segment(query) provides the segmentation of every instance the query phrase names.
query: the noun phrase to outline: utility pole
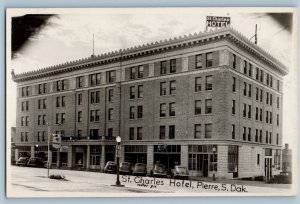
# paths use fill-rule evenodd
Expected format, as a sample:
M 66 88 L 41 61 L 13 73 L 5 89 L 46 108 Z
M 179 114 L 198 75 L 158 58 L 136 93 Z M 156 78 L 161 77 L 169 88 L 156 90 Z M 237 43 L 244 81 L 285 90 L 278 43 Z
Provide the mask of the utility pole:
M 48 149 L 47 164 L 47 176 L 49 179 L 49 173 L 50 159 L 50 143 L 51 131 L 49 122 L 47 123 L 48 129 Z

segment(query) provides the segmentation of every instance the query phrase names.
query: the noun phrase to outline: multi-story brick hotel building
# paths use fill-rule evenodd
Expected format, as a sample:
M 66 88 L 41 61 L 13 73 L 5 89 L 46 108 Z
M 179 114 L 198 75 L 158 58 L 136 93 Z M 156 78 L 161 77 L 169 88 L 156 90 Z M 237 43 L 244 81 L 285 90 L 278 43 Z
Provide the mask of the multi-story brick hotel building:
M 25 73 L 13 75 L 13 79 L 17 84 L 17 133 L 15 138 L 16 156 L 29 155 L 47 156 L 47 142 L 48 132 L 63 135 L 62 148 L 58 151 L 52 151 L 50 157 L 51 164 L 58 167 L 103 170 L 105 163 L 114 159 L 115 149 L 115 137 L 120 135 L 122 139 L 121 160 L 146 163 L 150 172 L 154 163 L 161 162 L 171 169 L 176 162 L 188 167 L 191 175 L 211 177 L 214 171 L 216 176 L 229 178 L 242 177 L 270 176 L 278 173 L 281 165 L 283 77 L 289 71 L 286 67 L 266 52 L 231 28 L 224 28 L 218 30 L 180 37 L 96 56 Z

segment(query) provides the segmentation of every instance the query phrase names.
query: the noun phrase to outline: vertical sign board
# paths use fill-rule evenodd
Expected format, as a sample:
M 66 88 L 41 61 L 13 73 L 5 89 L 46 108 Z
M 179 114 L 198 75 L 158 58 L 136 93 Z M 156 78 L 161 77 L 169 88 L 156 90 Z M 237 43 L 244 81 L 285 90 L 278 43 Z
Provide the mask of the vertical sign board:
M 207 16 L 206 19 L 206 27 L 228 27 L 226 26 L 230 25 L 230 17 L 226 17 L 214 16 Z
M 57 149 L 59 149 L 61 146 L 61 135 L 59 134 L 53 134 L 53 141 L 52 146 Z

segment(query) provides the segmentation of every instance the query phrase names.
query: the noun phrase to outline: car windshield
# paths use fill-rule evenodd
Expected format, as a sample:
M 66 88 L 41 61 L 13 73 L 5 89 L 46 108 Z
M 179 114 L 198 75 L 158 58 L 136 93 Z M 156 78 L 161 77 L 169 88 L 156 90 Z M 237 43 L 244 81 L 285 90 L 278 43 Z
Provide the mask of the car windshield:
M 144 167 L 146 165 L 139 163 L 138 164 L 137 162 L 136 167 Z
M 124 162 L 119 165 L 122 166 L 126 167 L 130 166 L 130 163 Z
M 165 169 L 165 166 L 163 165 L 155 165 L 155 168 L 153 169 Z
M 176 170 L 180 173 L 186 173 L 187 171 L 186 167 L 178 166 L 177 165 Z

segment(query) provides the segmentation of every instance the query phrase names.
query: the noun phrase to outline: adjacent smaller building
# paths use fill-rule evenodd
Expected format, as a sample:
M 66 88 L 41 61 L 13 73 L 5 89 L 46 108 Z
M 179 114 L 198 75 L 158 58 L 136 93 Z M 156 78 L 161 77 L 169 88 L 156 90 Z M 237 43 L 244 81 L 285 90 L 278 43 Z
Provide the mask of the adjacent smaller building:
M 282 171 L 285 172 L 292 172 L 292 151 L 293 150 L 289 149 L 289 144 L 285 144 L 285 148 L 282 151 Z

